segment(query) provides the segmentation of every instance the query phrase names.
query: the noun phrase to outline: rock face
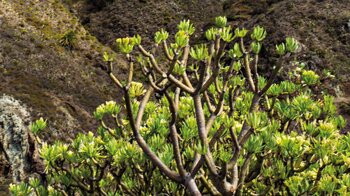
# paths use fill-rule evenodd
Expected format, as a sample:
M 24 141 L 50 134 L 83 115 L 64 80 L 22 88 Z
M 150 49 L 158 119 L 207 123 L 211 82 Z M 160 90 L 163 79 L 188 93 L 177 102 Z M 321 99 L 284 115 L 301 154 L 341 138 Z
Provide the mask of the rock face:
M 32 136 L 30 134 L 28 129 L 28 125 L 30 121 L 30 115 L 26 107 L 18 101 L 11 97 L 4 94 L 0 99 L 0 152 L 1 158 L 6 160 L 1 160 L 2 165 L 1 169 L 4 176 L 12 175 L 12 182 L 19 182 L 26 179 L 33 166 L 33 156 L 35 153 L 35 143 Z

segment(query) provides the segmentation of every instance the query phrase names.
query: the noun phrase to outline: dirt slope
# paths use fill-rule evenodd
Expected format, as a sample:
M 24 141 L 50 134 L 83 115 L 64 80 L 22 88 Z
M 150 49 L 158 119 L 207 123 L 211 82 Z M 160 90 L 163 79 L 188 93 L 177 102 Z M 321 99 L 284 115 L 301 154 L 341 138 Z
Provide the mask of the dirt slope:
M 52 138 L 64 138 L 81 129 L 91 129 L 93 124 L 91 114 L 95 107 L 106 100 L 114 98 L 115 92 L 105 74 L 100 68 L 103 63 L 100 59 L 100 53 L 111 50 L 98 42 L 95 37 L 85 30 L 77 18 L 68 11 L 59 1 L 53 0 L 44 1 L 34 0 L 29 1 L 13 0 L 0 0 L 0 95 L 7 94 L 20 100 L 32 109 L 33 118 L 41 116 L 49 120 L 50 127 L 46 134 Z M 60 45 L 59 40 L 68 31 L 75 31 L 74 49 L 70 50 Z
M 6 94 L 20 101 L 29 108 L 31 121 L 40 117 L 48 119 L 48 129 L 43 133 L 42 137 L 51 142 L 57 139 L 64 140 L 68 139 L 80 131 L 94 130 L 96 124 L 91 115 L 96 107 L 107 100 L 115 99 L 117 92 L 102 69 L 103 63 L 100 59 L 100 54 L 104 51 L 112 51 L 109 47 L 104 46 L 81 25 L 78 18 L 69 12 L 67 7 L 57 0 L 32 0 L 28 1 L 16 0 L 0 0 L 0 97 Z M 0 151 L 0 190 L 0 195 L 8 195 L 6 186 L 10 181 L 11 171 L 9 165 L 12 159 Z M 60 38 L 69 31 L 74 31 L 76 37 L 73 41 L 74 49 L 69 49 L 60 45 Z M 6 125 L 13 122 L 7 122 L 5 117 L 0 122 L 0 136 L 6 132 Z M 7 144 L 3 136 L 0 140 L 0 149 L 6 149 L 2 146 Z M 5 116 L 11 116 L 11 111 L 5 110 L 1 110 Z M 123 75 L 123 68 L 119 66 L 118 74 Z M 13 115 L 17 115 L 18 111 L 14 111 Z M 122 61 L 119 65 L 123 65 Z
M 113 44 L 117 37 L 123 37 L 131 35 L 139 34 L 146 39 L 152 39 L 155 32 L 161 28 L 165 29 L 171 33 L 175 33 L 178 22 L 184 19 L 189 19 L 193 21 L 198 31 L 204 26 L 208 24 L 208 21 L 212 21 L 214 17 L 223 13 L 223 0 L 194 0 L 190 1 L 184 0 L 114 0 L 113 3 L 108 3 L 103 7 L 98 9 L 95 5 L 82 1 L 72 6 L 81 20 L 85 27 L 103 43 L 110 45 Z
M 302 62 L 306 64 L 307 68 L 315 70 L 322 76 L 323 90 L 338 97 L 340 108 L 349 108 L 350 100 L 346 98 L 350 96 L 350 8 L 350 0 L 344 0 L 227 0 L 223 1 L 207 0 L 202 1 L 196 0 L 191 1 L 171 0 L 131 0 L 127 1 L 116 0 L 112 3 L 108 3 L 103 7 L 96 9 L 93 5 L 81 2 L 73 5 L 74 9 L 86 28 L 103 43 L 112 46 L 115 38 L 139 34 L 151 40 L 154 32 L 163 27 L 173 33 L 177 23 L 183 19 L 191 19 L 197 27 L 197 32 L 201 32 L 213 23 L 213 17 L 220 15 L 226 15 L 232 25 L 250 28 L 256 25 L 264 26 L 267 30 L 269 35 L 263 50 L 263 56 L 262 67 L 269 67 L 272 62 L 270 58 L 273 54 L 274 45 L 281 42 L 288 36 L 292 36 L 298 39 L 303 45 L 303 50 L 298 58 Z M 326 78 L 324 72 L 335 75 L 334 79 Z M 350 113 L 350 109 L 340 110 L 344 116 Z
M 342 83 L 342 88 L 348 96 L 350 92 L 346 91 L 350 81 L 347 73 L 350 71 L 350 10 L 345 8 L 350 8 L 350 0 L 262 0 L 258 1 L 254 0 L 227 0 L 223 1 L 207 0 L 202 1 L 196 0 L 192 1 L 170 0 L 131 0 L 129 1 L 117 0 L 112 3 L 108 3 L 103 7 L 98 9 L 91 4 L 83 3 L 74 4 L 73 7 L 86 28 L 93 34 L 103 43 L 110 45 L 114 43 L 115 38 L 133 35 L 138 33 L 147 38 L 151 39 L 154 32 L 161 28 L 164 28 L 173 32 L 178 22 L 183 19 L 189 19 L 193 21 L 199 32 L 212 24 L 214 17 L 220 15 L 226 15 L 233 26 L 242 26 L 247 28 L 251 28 L 255 25 L 261 25 L 266 28 L 269 34 L 266 48 L 274 48 L 274 44 L 280 42 L 287 36 L 295 36 L 304 46 L 303 55 L 300 59 L 310 68 L 319 70 L 328 69 L 333 73 L 337 75 L 337 82 Z M 267 56 L 272 51 L 267 51 Z

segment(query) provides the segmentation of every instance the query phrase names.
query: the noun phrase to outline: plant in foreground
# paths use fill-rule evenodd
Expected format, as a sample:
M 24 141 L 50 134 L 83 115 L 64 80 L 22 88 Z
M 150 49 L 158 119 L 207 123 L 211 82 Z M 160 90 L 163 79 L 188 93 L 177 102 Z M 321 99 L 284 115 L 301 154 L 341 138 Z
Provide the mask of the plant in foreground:
M 79 134 L 69 145 L 59 141 L 51 145 L 40 142 L 38 134 L 46 125 L 45 121 L 39 120 L 31 126 L 42 147 L 40 153 L 46 167 L 46 180 L 30 179 L 28 184 L 12 185 L 10 189 L 12 194 L 16 195 L 31 192 L 37 195 L 62 195 L 89 194 L 110 195 L 189 194 L 193 195 L 210 194 L 214 195 L 279 194 L 301 195 L 318 194 L 348 194 L 350 186 L 350 160 L 349 156 L 350 136 L 339 134 L 339 130 L 345 127 L 345 121 L 341 116 L 337 116 L 332 97 L 327 95 L 319 96 L 312 94 L 310 88 L 318 84 L 320 78 L 311 70 L 297 69 L 284 81 L 276 81 L 276 77 L 282 68 L 293 64 L 293 55 L 300 45 L 294 38 L 287 38 L 285 42 L 276 46 L 276 54 L 280 56 L 268 77 L 259 73 L 259 56 L 266 33 L 264 28 L 257 26 L 251 31 L 238 28 L 233 31 L 231 27 L 226 25 L 226 17 L 219 17 L 215 20 L 217 25 L 204 33 L 209 42 L 191 46 L 189 40 L 195 29 L 189 20 L 181 22 L 174 37 L 174 42 L 169 44 L 169 35 L 164 29 L 155 34 L 155 47 L 148 52 L 142 45 L 140 36 L 117 39 L 117 46 L 120 52 L 124 53 L 129 64 L 129 73 L 126 80 L 122 81 L 113 74 L 114 59 L 106 52 L 104 58 L 109 66 L 108 73 L 110 77 L 123 94 L 123 105 L 110 100 L 98 107 L 94 113 L 95 117 L 101 124 L 96 133 Z M 137 63 L 148 80 L 143 83 L 134 81 L 134 67 Z M 246 37 L 250 33 L 251 40 L 249 45 Z M 157 94 L 158 99 L 153 98 Z

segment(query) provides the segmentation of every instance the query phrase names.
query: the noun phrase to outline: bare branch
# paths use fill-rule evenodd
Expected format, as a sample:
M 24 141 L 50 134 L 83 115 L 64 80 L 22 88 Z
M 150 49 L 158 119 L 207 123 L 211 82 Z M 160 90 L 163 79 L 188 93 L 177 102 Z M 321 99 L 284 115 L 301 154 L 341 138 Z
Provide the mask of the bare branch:
M 251 72 L 251 70 L 249 60 L 249 54 L 245 54 L 244 60 L 245 72 L 246 77 L 250 88 L 252 92 L 256 92 L 256 87 L 255 87 Z
M 133 131 L 133 134 L 138 144 L 146 155 L 149 157 L 153 164 L 155 164 L 163 174 L 170 178 L 170 179 L 180 183 L 182 182 L 182 179 L 180 175 L 173 171 L 164 164 L 159 158 L 150 148 L 139 132 L 139 125 L 141 121 L 143 112 L 146 104 L 149 98 L 151 93 L 153 90 L 153 88 L 150 88 L 147 92 L 145 96 L 146 98 L 143 99 L 139 109 L 136 124 L 133 118 L 133 114 L 132 110 L 131 101 L 128 91 L 125 87 L 124 90 L 124 96 L 126 105 L 127 113 L 129 119 L 130 125 Z
M 205 156 L 205 160 L 211 173 L 216 176 L 218 175 L 216 167 L 211 154 L 210 151 L 207 136 L 207 131 L 205 127 L 205 121 L 204 112 L 202 106 L 200 95 L 196 95 L 193 97 L 195 108 L 196 119 L 198 127 L 198 131 L 199 137 L 203 146 L 203 147 L 207 148 L 207 151 Z
M 258 61 L 259 57 L 258 54 L 255 54 L 254 59 L 253 71 L 254 81 L 255 89 L 257 93 L 259 91 L 258 80 L 259 76 L 257 68 L 258 68 Z
M 208 106 L 208 108 L 211 114 L 212 113 L 215 111 L 215 108 L 212 104 L 209 96 L 207 91 L 204 91 L 203 94 L 206 102 Z
M 181 62 L 184 67 L 187 68 L 187 63 L 190 51 L 190 47 L 188 44 L 184 49 L 183 53 L 183 57 L 182 62 Z M 187 86 L 190 86 L 188 87 L 193 88 L 192 84 L 189 79 L 187 75 L 186 70 L 182 75 L 183 80 Z
M 217 53 L 214 59 L 214 69 L 212 75 L 206 80 L 204 84 L 199 91 L 199 93 L 201 93 L 207 90 L 212 83 L 215 82 L 216 79 L 219 74 L 220 67 L 220 60 L 223 53 L 223 49 L 226 47 L 226 43 L 224 43 L 220 48 Z
M 209 131 L 217 116 L 219 116 L 223 110 L 224 102 L 224 96 L 226 91 L 225 90 L 221 93 L 219 101 L 216 107 L 216 109 L 210 116 L 207 122 L 206 127 L 207 132 L 209 132 Z
M 202 62 L 200 62 L 201 66 L 199 67 L 200 71 L 199 76 L 199 80 L 197 84 L 196 89 L 194 93 L 195 94 L 197 94 L 201 89 L 203 85 L 206 73 L 205 71 L 207 66 L 207 64 Z
M 197 152 L 195 155 L 195 161 L 193 162 L 193 166 L 191 170 L 191 176 L 195 176 L 196 174 L 202 166 L 203 165 L 205 160 L 204 156 L 201 156 L 201 158 Z M 217 130 L 212 138 L 209 143 L 209 149 L 212 150 L 215 144 L 222 134 L 224 132 L 225 128 L 224 126 L 219 126 L 221 127 Z
M 249 169 L 249 165 L 251 160 L 253 156 L 253 154 L 252 153 L 248 153 L 245 157 L 245 160 L 243 164 L 241 169 L 239 178 L 238 187 L 237 191 L 240 192 L 243 187 L 243 184 L 244 186 L 246 176 Z
M 172 73 L 176 63 L 177 63 L 178 57 L 178 53 L 175 53 L 175 55 L 172 61 L 169 69 L 167 73 L 167 77 L 168 76 Z
M 240 38 L 240 48 L 241 50 L 244 55 L 244 62 L 245 74 L 250 88 L 252 92 L 254 92 L 256 91 L 252 76 L 251 71 L 249 59 L 249 54 L 245 49 L 244 43 L 244 39 L 242 38 Z
M 215 187 L 215 186 L 212 185 L 204 176 L 205 175 L 200 175 L 199 180 L 200 178 L 200 180 L 204 185 L 208 191 L 209 191 L 210 195 L 220 195 L 220 194 Z
M 162 77 L 167 78 L 177 86 L 179 87 L 186 92 L 193 95 L 194 89 L 184 84 L 173 76 L 172 74 L 167 75 L 166 73 L 162 71 L 155 59 L 153 55 L 152 54 L 147 52 L 140 44 L 138 47 L 143 55 L 149 58 L 151 63 L 154 67 L 155 69 Z
M 175 104 L 172 99 L 168 92 L 165 91 L 165 95 L 167 99 L 169 104 L 169 108 L 171 112 L 172 116 L 172 120 L 169 122 L 170 134 L 172 142 L 173 149 L 175 157 L 176 164 L 179 171 L 180 175 L 184 178 L 186 174 L 182 161 L 180 150 L 177 133 L 176 124 L 177 113 L 177 109 L 175 106 Z
M 271 86 L 274 82 L 274 81 L 276 78 L 278 73 L 281 69 L 284 62 L 288 60 L 289 60 L 290 56 L 290 54 L 287 54 L 286 57 L 280 59 L 277 65 L 273 71 L 273 72 L 270 77 L 267 83 L 262 90 L 260 90 L 258 94 L 260 95 L 258 96 L 262 96 Z
M 112 80 L 118 87 L 122 89 L 123 87 L 123 86 L 120 81 L 119 81 L 117 77 L 116 78 L 112 72 L 113 70 L 113 63 L 111 62 L 109 62 L 109 67 L 108 71 L 107 71 L 109 75 Z
M 127 88 L 129 88 L 131 84 L 133 77 L 134 68 L 132 59 L 131 58 L 129 55 L 130 54 L 127 54 L 127 58 L 129 62 L 129 68 L 128 79 Z
M 171 61 L 172 59 L 172 57 L 170 55 L 166 40 L 165 40 L 161 43 L 163 43 L 163 47 L 165 55 L 167 58 L 167 59 Z

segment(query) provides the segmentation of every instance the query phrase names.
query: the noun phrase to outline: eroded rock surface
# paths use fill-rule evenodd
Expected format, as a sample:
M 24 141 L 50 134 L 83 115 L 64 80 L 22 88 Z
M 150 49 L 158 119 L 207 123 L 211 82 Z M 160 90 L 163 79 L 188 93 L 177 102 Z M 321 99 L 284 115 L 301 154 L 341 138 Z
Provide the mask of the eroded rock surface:
M 0 169 L 3 177 L 11 177 L 13 182 L 19 182 L 26 179 L 33 166 L 33 156 L 35 153 L 35 144 L 33 138 L 29 132 L 28 127 L 30 120 L 30 115 L 27 108 L 18 101 L 11 97 L 6 95 L 0 96 L 0 152 L 2 160 Z

